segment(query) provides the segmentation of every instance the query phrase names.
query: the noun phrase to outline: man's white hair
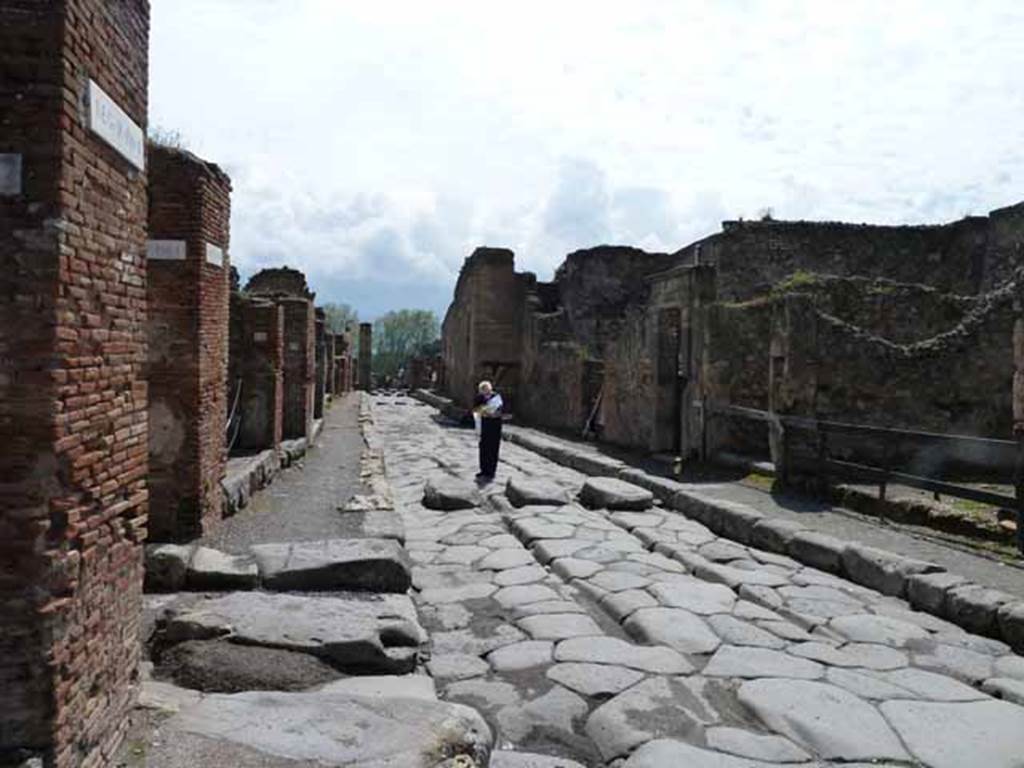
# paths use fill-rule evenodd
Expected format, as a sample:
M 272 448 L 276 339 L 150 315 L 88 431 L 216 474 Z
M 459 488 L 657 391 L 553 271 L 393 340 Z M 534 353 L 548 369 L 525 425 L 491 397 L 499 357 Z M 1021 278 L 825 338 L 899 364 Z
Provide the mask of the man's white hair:
M 483 393 L 488 392 L 493 390 L 492 383 L 488 380 L 482 380 L 478 385 L 478 392 Z

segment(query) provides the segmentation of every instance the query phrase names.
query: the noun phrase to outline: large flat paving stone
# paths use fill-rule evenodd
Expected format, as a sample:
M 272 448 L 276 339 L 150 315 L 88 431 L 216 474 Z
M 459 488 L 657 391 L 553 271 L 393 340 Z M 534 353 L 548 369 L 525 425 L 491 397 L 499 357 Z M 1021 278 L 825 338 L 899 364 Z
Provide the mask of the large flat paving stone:
M 588 615 L 575 613 L 545 614 L 528 616 L 518 621 L 517 625 L 534 639 L 539 640 L 561 640 L 573 637 L 595 635 L 602 633 L 600 628 Z
M 875 643 L 899 648 L 908 646 L 915 640 L 925 639 L 929 637 L 929 633 L 917 625 L 886 616 L 863 614 L 834 617 L 830 623 L 830 627 L 854 642 Z
M 558 644 L 555 649 L 555 660 L 561 662 L 585 662 L 597 664 L 620 665 L 651 673 L 672 675 L 685 674 L 693 671 L 693 667 L 681 654 L 670 648 L 662 646 L 638 646 L 620 639 L 606 636 L 592 636 L 567 639 Z
M 892 728 L 874 707 L 848 691 L 828 684 L 804 680 L 763 679 L 745 682 L 738 691 L 739 700 L 753 712 L 770 728 L 826 758 L 841 760 L 908 760 L 908 756 Z
M 889 701 L 880 705 L 880 709 L 916 758 L 932 768 L 964 768 L 968 766 L 991 768 L 1021 768 L 1024 764 L 1024 708 L 1007 702 L 987 701 L 964 703 L 950 703 L 907 701 Z
M 574 663 L 557 663 L 546 670 L 546 677 L 578 693 L 587 696 L 604 698 L 619 693 L 644 678 L 643 672 L 626 667 L 600 664 Z
M 580 494 L 580 499 L 583 504 L 591 508 L 600 509 L 635 511 L 642 511 L 650 508 L 653 504 L 654 496 L 651 491 L 615 478 L 601 477 L 591 477 L 585 482 Z
M 673 608 L 641 608 L 634 612 L 623 625 L 632 636 L 645 643 L 664 645 L 683 653 L 710 653 L 717 649 L 721 643 L 720 639 L 700 617 L 686 610 Z
M 710 748 L 736 756 L 775 763 L 798 763 L 810 760 L 810 756 L 807 752 L 783 737 L 770 734 L 756 733 L 740 728 L 724 726 L 711 728 L 706 731 L 706 742 Z
M 251 692 L 231 695 L 213 694 L 177 714 L 160 726 L 166 736 L 174 733 L 170 740 L 183 738 L 183 734 L 196 735 L 286 760 L 344 766 L 365 766 L 375 768 L 432 768 L 445 759 L 461 754 L 471 757 L 477 765 L 485 765 L 494 739 L 488 725 L 473 709 L 457 704 L 422 699 L 351 695 L 342 692 L 320 691 L 300 693 Z M 233 765 L 229 748 L 219 764 Z
M 323 658 L 340 669 L 361 672 L 408 672 L 415 665 L 418 649 L 426 639 L 426 633 L 418 623 L 415 608 L 408 597 L 396 595 L 369 596 L 365 599 L 339 597 L 317 597 L 251 592 L 235 592 L 219 597 L 200 600 L 188 606 L 169 608 L 164 633 L 166 640 L 171 643 L 185 640 L 222 639 L 231 642 L 297 651 Z
M 565 758 L 539 754 L 514 751 L 499 750 L 492 753 L 489 768 L 586 768 L 581 763 Z
M 768 768 L 769 764 L 761 761 L 755 761 L 697 747 L 682 741 L 671 739 L 657 739 L 649 742 L 638 748 L 623 765 L 623 768 Z
M 639 745 L 656 738 L 678 738 L 690 740 L 701 737 L 704 726 L 719 724 L 723 717 L 711 700 L 722 701 L 728 695 L 724 688 L 713 682 L 696 677 L 656 677 L 637 684 L 603 704 L 592 712 L 584 729 L 606 760 L 624 755 Z
M 730 612 L 737 600 L 736 594 L 728 587 L 722 584 L 708 583 L 696 579 L 688 580 L 683 576 L 668 583 L 655 584 L 648 588 L 651 593 L 663 606 L 686 609 L 694 613 L 705 615 Z
M 516 507 L 521 507 L 535 505 L 563 505 L 570 502 L 570 494 L 564 488 L 553 481 L 536 478 L 513 477 L 508 480 L 506 487 L 506 495 L 509 501 Z
M 411 586 L 410 560 L 401 545 L 393 539 L 368 539 L 332 539 L 320 541 L 257 545 L 250 548 L 257 562 L 264 586 L 268 589 L 280 591 L 291 590 L 338 590 L 345 589 L 403 593 Z
M 824 675 L 824 667 L 816 662 L 793 656 L 780 651 L 767 648 L 725 645 L 719 648 L 704 669 L 704 675 L 715 677 L 758 678 L 767 677 L 809 679 L 817 679 Z

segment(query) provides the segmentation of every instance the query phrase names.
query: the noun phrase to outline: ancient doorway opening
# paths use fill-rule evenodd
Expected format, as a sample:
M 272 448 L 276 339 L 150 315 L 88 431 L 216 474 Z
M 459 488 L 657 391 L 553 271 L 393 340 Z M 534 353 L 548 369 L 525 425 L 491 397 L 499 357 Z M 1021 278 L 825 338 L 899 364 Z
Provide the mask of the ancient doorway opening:
M 680 307 L 661 309 L 657 317 L 656 394 L 655 429 L 653 450 L 657 452 L 670 452 L 677 456 L 682 449 L 682 400 L 686 379 L 684 348 L 684 331 Z

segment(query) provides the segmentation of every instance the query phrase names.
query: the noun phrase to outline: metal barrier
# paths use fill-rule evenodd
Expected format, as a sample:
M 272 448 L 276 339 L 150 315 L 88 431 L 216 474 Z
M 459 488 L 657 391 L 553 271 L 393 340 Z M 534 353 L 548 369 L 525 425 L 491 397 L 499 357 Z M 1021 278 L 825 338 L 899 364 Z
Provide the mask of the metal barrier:
M 1016 514 L 1018 548 L 1024 554 L 1024 436 L 1016 441 L 891 428 L 831 421 L 781 414 L 740 406 L 720 404 L 706 401 L 703 405 L 706 420 L 725 417 L 743 419 L 765 423 L 771 439 L 773 432 L 779 446 L 776 457 L 776 476 L 784 485 L 795 468 L 814 473 L 826 482 L 833 476 L 845 480 L 858 480 L 879 484 L 879 497 L 885 499 L 887 484 L 896 483 L 944 495 L 1013 510 Z M 886 446 L 897 440 L 908 439 L 926 443 L 942 443 L 1013 451 L 1015 457 L 1012 481 L 1015 491 L 1013 496 L 988 491 L 950 482 L 941 478 L 918 475 L 891 468 L 835 459 L 829 455 L 829 434 L 837 434 L 877 438 Z M 811 433 L 815 436 L 816 456 L 814 462 L 797 462 L 791 453 L 791 432 Z

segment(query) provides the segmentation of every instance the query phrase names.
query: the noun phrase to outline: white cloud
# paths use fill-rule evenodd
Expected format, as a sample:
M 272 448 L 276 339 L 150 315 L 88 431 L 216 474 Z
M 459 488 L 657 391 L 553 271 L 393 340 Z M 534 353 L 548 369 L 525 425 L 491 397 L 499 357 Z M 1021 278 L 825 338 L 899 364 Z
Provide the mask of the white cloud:
M 631 4 L 529 0 L 509 5 L 462 1 L 364 3 L 317 0 L 153 0 L 151 120 L 186 134 L 200 154 L 225 166 L 234 179 L 233 258 L 245 270 L 283 261 L 302 267 L 334 290 L 376 293 L 323 297 L 376 307 L 384 299 L 417 295 L 390 291 L 388 285 L 423 285 L 425 295 L 443 296 L 465 256 L 479 243 L 514 247 L 521 264 L 546 277 L 568 250 L 607 240 L 669 250 L 716 229 L 722 217 L 751 216 L 769 206 L 778 218 L 815 218 L 886 222 L 946 220 L 1017 201 L 1024 186 L 1024 91 L 1018 84 L 1024 65 L 1024 7 L 1009 0 L 916 0 L 825 3 L 812 0 L 725 0 L 716 3 L 639 0 Z

